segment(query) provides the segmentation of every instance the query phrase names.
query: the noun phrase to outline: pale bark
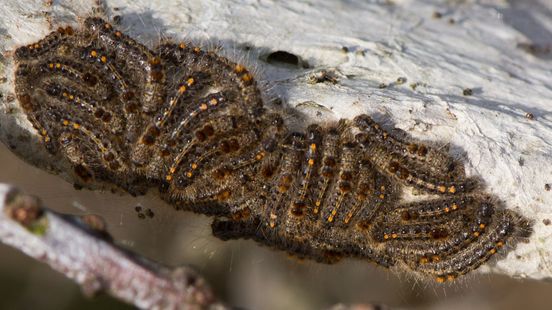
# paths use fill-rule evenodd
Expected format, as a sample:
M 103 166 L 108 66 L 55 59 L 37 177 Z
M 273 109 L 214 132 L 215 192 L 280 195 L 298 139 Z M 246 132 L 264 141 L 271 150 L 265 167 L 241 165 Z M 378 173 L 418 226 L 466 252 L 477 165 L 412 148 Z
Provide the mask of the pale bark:
M 508 207 L 535 221 L 534 231 L 528 243 L 520 244 L 502 260 L 478 270 L 536 279 L 551 278 L 552 193 L 545 184 L 552 183 L 552 66 L 550 48 L 552 40 L 552 6 L 546 1 L 451 1 L 441 5 L 438 1 L 251 1 L 244 0 L 216 1 L 113 0 L 107 1 L 107 14 L 122 16 L 121 28 L 150 46 L 167 37 L 177 40 L 190 39 L 208 44 L 219 42 L 228 54 L 254 67 L 268 97 L 279 97 L 289 106 L 304 114 L 309 123 L 350 117 L 366 112 L 389 128 L 399 128 L 418 138 L 449 144 L 451 154 L 464 160 L 469 174 L 481 176 L 487 185 L 487 190 L 501 199 Z M 56 158 L 47 155 L 16 102 L 8 100 L 13 92 L 13 67 L 9 51 L 22 44 L 37 41 L 59 22 L 77 23 L 92 10 L 90 5 L 66 0 L 48 7 L 43 1 L 5 0 L 0 4 L 3 59 L 3 74 L 8 80 L 0 86 L 3 92 L 0 137 L 22 157 L 34 164 L 58 173 L 63 171 Z M 295 68 L 265 62 L 267 54 L 279 50 L 298 55 L 309 68 Z M 313 77 L 322 71 L 332 72 L 337 83 L 313 83 Z

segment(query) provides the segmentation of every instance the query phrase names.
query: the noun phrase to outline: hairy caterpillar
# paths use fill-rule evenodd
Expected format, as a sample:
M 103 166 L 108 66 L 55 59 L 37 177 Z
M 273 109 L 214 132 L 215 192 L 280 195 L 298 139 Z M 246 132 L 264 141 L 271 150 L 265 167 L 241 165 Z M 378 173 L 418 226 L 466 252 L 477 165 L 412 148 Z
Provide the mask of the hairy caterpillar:
M 73 168 L 74 179 L 83 184 L 97 180 L 113 184 L 132 193 L 142 193 L 151 188 L 158 188 L 163 199 L 178 208 L 213 216 L 213 234 L 222 239 L 248 238 L 299 256 L 330 264 L 344 257 L 367 259 L 385 267 L 399 266 L 423 277 L 431 277 L 440 282 L 449 281 L 478 267 L 527 231 L 527 221 L 512 211 L 502 209 L 495 199 L 484 193 L 476 179 L 466 177 L 462 165 L 442 151 L 411 140 L 392 135 L 366 115 L 324 126 L 310 125 L 305 132 L 291 132 L 279 112 L 265 108 L 254 77 L 245 67 L 209 51 L 185 44 L 165 43 L 151 49 L 126 36 L 101 18 L 87 18 L 82 29 L 60 28 L 38 42 L 16 49 L 15 56 L 17 64 L 15 90 L 19 102 L 49 151 L 62 156 Z M 407 185 L 439 197 L 418 202 L 403 202 L 399 192 Z

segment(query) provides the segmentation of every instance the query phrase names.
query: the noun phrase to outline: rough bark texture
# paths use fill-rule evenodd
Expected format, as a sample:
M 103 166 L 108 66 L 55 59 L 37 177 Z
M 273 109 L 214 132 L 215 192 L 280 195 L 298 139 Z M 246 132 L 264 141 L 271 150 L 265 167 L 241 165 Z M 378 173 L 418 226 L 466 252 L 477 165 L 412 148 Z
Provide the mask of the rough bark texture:
M 552 6 L 545 1 L 505 2 L 456 1 L 445 5 L 430 1 L 273 2 L 269 1 L 178 1 L 107 1 L 107 13 L 112 17 L 120 14 L 122 29 L 150 44 L 170 36 L 173 40 L 189 39 L 209 45 L 215 42 L 225 47 L 225 52 L 254 67 L 266 86 L 264 90 L 270 98 L 278 98 L 313 122 L 350 117 L 366 112 L 390 128 L 394 127 L 408 132 L 417 138 L 449 144 L 451 154 L 464 160 L 469 173 L 482 176 L 489 191 L 501 198 L 507 206 L 536 221 L 530 242 L 520 245 L 505 258 L 479 270 L 535 279 L 550 278 L 551 218 L 552 192 L 548 183 L 552 183 L 552 124 L 551 79 Z M 3 14 L 0 26 L 3 76 L 0 133 L 2 141 L 15 148 L 17 153 L 31 163 L 56 172 L 64 169 L 56 166 L 57 160 L 46 154 L 13 97 L 13 69 L 9 51 L 22 44 L 36 41 L 60 23 L 76 23 L 91 12 L 93 3 L 81 4 L 76 1 L 64 1 L 50 5 L 43 1 L 7 1 L 0 5 Z M 285 51 L 298 57 L 296 65 L 284 63 L 268 56 L 277 51 Z

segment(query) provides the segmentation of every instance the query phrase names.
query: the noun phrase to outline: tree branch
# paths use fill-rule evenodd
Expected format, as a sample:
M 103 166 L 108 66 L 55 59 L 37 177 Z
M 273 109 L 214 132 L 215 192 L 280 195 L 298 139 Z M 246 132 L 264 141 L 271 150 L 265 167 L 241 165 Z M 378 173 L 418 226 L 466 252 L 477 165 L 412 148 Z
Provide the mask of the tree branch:
M 217 303 L 214 295 L 204 279 L 188 266 L 171 269 L 148 260 L 135 253 L 123 249 L 114 244 L 100 217 L 94 215 L 81 217 L 62 215 L 43 207 L 37 198 L 22 193 L 7 184 L 0 184 L 0 241 L 21 251 L 39 261 L 46 263 L 79 284 L 85 293 L 89 295 L 104 291 L 117 298 L 141 308 L 156 309 L 202 309 L 207 307 L 221 309 L 225 307 Z
M 345 3 L 328 1 L 306 2 L 267 2 L 260 5 L 247 0 L 217 1 L 180 1 L 176 10 L 174 3 L 161 0 L 106 0 L 105 5 L 121 18 L 120 28 L 146 45 L 153 46 L 166 37 L 176 41 L 219 42 L 228 54 L 242 59 L 259 73 L 256 79 L 263 81 L 263 93 L 273 93 L 287 106 L 306 116 L 306 122 L 290 119 L 290 123 L 322 122 L 329 119 L 351 118 L 364 112 L 389 128 L 397 128 L 425 141 L 442 141 L 451 145 L 450 154 L 461 159 L 470 175 L 482 176 L 489 192 L 502 200 L 505 206 L 535 221 L 534 232 L 527 243 L 520 243 L 502 260 L 480 267 L 477 272 L 490 272 L 521 278 L 552 279 L 552 210 L 552 142 L 552 91 L 550 87 L 552 24 L 547 22 L 552 6 L 546 1 L 443 2 L 439 1 L 372 1 L 350 0 Z M 56 1 L 53 5 L 45 6 L 46 1 L 2 0 L 0 4 L 0 95 L 0 140 L 25 161 L 72 181 L 60 159 L 48 154 L 13 94 L 14 67 L 10 52 L 19 46 L 37 41 L 57 26 L 71 24 L 77 28 L 79 20 L 91 13 L 90 1 Z M 288 64 L 269 63 L 268 58 L 276 50 L 295 55 L 303 65 L 290 68 Z M 324 72 L 330 72 L 334 77 L 327 81 Z

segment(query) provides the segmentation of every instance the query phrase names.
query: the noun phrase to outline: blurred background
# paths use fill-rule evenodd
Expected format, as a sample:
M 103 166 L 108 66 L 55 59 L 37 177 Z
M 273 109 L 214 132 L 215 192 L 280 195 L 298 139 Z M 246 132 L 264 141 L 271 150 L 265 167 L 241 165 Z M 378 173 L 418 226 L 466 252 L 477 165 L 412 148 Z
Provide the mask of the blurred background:
M 75 214 L 99 214 L 107 221 L 109 230 L 118 244 L 170 266 L 190 264 L 205 276 L 221 299 L 231 305 L 248 309 L 325 309 L 340 303 L 348 305 L 368 304 L 397 309 L 548 309 L 552 303 L 552 284 L 538 281 L 511 279 L 503 276 L 487 275 L 468 276 L 450 285 L 438 286 L 417 283 L 363 261 L 346 260 L 335 265 L 326 265 L 290 258 L 284 253 L 259 246 L 253 242 L 243 240 L 223 242 L 211 236 L 208 218 L 187 212 L 179 211 L 152 197 L 140 197 L 85 190 L 75 190 L 71 184 L 29 165 L 16 157 L 4 145 L 0 144 L 0 182 L 14 184 L 26 192 L 39 196 L 47 206 L 60 212 Z M 0 309 L 129 309 L 133 308 L 105 295 L 89 299 L 83 296 L 77 285 L 49 268 L 4 245 L 0 245 Z M 136 205 L 154 211 L 154 218 L 139 219 L 135 210 Z

